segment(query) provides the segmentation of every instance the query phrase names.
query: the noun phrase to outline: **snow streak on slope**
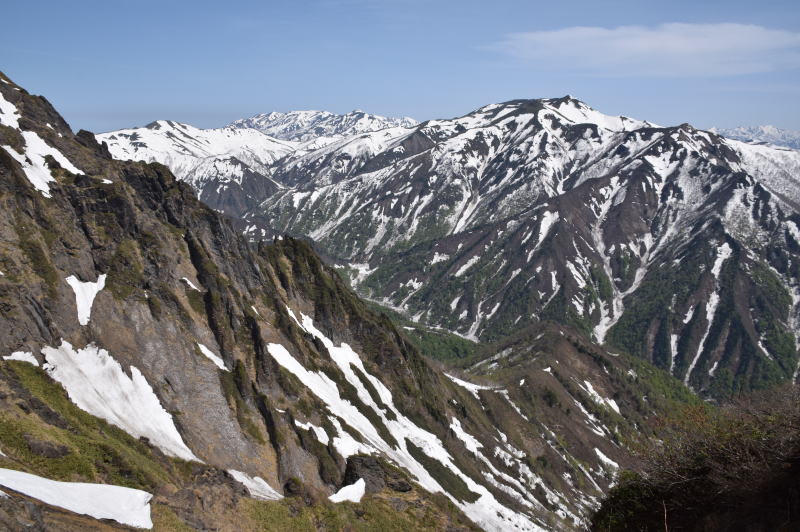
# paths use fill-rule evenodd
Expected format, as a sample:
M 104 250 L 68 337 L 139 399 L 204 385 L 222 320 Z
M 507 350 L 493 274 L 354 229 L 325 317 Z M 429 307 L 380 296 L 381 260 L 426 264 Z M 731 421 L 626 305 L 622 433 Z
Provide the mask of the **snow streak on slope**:
M 230 469 L 228 471 L 235 480 L 245 486 L 252 497 L 261 500 L 278 500 L 284 497 L 276 491 L 265 481 L 260 476 L 252 477 L 240 471 Z
M 366 370 L 359 356 L 346 343 L 336 347 L 332 341 L 315 328 L 310 317 L 301 314 L 300 321 L 289 308 L 290 314 L 302 329 L 314 336 L 325 345 L 331 358 L 350 384 L 354 386 L 361 401 L 374 410 L 396 441 L 396 446 L 386 442 L 372 423 L 357 407 L 341 397 L 336 384 L 322 372 L 309 372 L 280 344 L 268 344 L 268 350 L 278 363 L 293 374 L 318 397 L 324 402 L 332 415 L 344 421 L 362 435 L 368 448 L 383 454 L 413 475 L 422 486 L 431 492 L 444 492 L 443 488 L 411 454 L 407 446 L 409 441 L 431 458 L 436 460 L 466 483 L 468 489 L 480 497 L 474 502 L 470 503 L 458 500 L 450 494 L 446 494 L 474 521 L 488 530 L 541 530 L 523 515 L 513 511 L 500 504 L 487 489 L 459 470 L 449 452 L 435 435 L 417 426 L 394 406 L 391 392 L 382 382 Z M 390 416 L 374 402 L 369 392 L 354 371 L 353 367 L 358 368 L 366 377 L 375 389 L 381 401 L 394 415 Z
M 684 384 L 688 386 L 691 375 L 704 350 L 705 344 L 712 327 L 713 321 L 720 298 L 718 291 L 719 289 L 719 277 L 723 263 L 731 256 L 732 252 L 730 245 L 727 242 L 718 248 L 718 252 L 711 272 L 714 277 L 714 290 L 706 303 L 706 330 L 698 346 L 697 351 L 686 372 L 684 379 Z
M 130 366 L 130 378 L 126 375 L 121 366 L 107 351 L 92 344 L 76 351 L 70 343 L 62 340 L 62 344 L 57 348 L 47 346 L 41 350 L 46 360 L 44 368 L 53 379 L 62 384 L 71 400 L 80 408 L 121 428 L 136 438 L 146 437 L 168 455 L 188 460 L 200 461 L 184 443 L 169 413 L 163 408 L 149 383 L 136 367 Z
M 96 282 L 83 282 L 79 280 L 73 275 L 66 278 L 66 282 L 71 286 L 75 294 L 78 318 L 79 323 L 84 326 L 88 324 L 90 318 L 92 305 L 96 295 L 105 287 L 106 274 L 101 274 Z
M 150 515 L 150 506 L 151 494 L 140 490 L 112 485 L 55 481 L 31 474 L 7 469 L 0 469 L 0 485 L 24 494 L 48 504 L 80 514 L 88 515 L 96 519 L 111 519 L 122 524 L 138 528 L 151 529 L 153 525 Z
M 197 343 L 198 348 L 200 349 L 201 353 L 214 363 L 218 368 L 224 371 L 229 371 L 225 365 L 221 357 L 220 357 L 203 344 Z

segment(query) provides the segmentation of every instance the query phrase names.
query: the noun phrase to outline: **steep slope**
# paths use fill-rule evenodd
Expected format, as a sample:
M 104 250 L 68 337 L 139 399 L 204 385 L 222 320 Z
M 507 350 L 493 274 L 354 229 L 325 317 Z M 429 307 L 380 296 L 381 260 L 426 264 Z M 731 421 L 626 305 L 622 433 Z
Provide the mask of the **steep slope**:
M 470 529 L 470 520 L 486 530 L 579 528 L 613 480 L 615 464 L 626 465 L 625 443 L 635 439 L 643 419 L 666 408 L 666 404 L 640 400 L 636 374 L 610 354 L 588 346 L 571 330 L 552 329 L 549 336 L 517 339 L 511 348 L 537 355 L 513 361 L 530 366 L 532 387 L 493 372 L 479 385 L 468 382 L 472 375 L 450 376 L 428 363 L 386 316 L 370 311 L 304 242 L 288 238 L 251 247 L 226 219 L 204 205 L 162 165 L 117 161 L 87 132 L 74 133 L 44 98 L 32 96 L 0 74 L 0 408 L 0 466 L 54 480 L 123 485 L 153 494 L 153 519 L 156 527 L 236 529 L 341 527 L 346 522 L 369 528 Z M 112 528 L 43 503 L 22 486 L 0 477 L 7 498 L 0 496 L 0 520 L 56 523 L 56 529 Z M 539 381 L 552 375 L 539 366 L 549 361 L 565 369 L 552 372 L 555 402 L 540 397 Z M 529 424 L 541 401 L 550 405 L 541 422 Z M 667 388 L 679 390 L 679 383 L 664 376 Z M 363 500 L 364 504 L 333 504 L 339 500 Z M 648 396 L 660 388 L 647 383 Z
M 160 120 L 143 127 L 121 130 L 97 135 L 98 142 L 106 142 L 113 157 L 123 160 L 139 160 L 147 162 L 157 162 L 168 166 L 178 178 L 191 184 L 202 201 L 232 216 L 240 216 L 260 199 L 277 191 L 281 187 L 269 178 L 269 167 L 278 159 L 293 151 L 296 147 L 291 143 L 277 140 L 255 130 L 230 127 L 217 129 L 201 129 L 188 125 L 166 120 Z
M 800 149 L 800 132 L 791 130 L 783 129 L 770 125 L 762 125 L 762 126 L 726 128 L 711 128 L 710 131 L 730 139 L 751 143 L 761 143 L 787 147 L 794 149 Z
M 231 127 L 256 129 L 274 138 L 302 143 L 308 148 L 314 146 L 319 147 L 338 139 L 394 127 L 412 128 L 418 123 L 410 117 L 394 118 L 375 115 L 356 110 L 340 115 L 325 111 L 300 111 L 264 113 L 232 122 Z
M 649 359 L 703 393 L 716 397 L 793 378 L 798 363 L 795 340 L 798 329 L 797 263 L 798 175 L 800 152 L 730 141 L 687 125 L 665 128 L 623 117 L 606 116 L 568 97 L 556 100 L 526 100 L 488 106 L 459 119 L 425 122 L 413 130 L 391 129 L 339 141 L 313 151 L 284 158 L 273 167 L 273 178 L 285 186 L 244 218 L 269 220 L 275 230 L 311 237 L 324 253 L 340 263 L 362 293 L 423 322 L 485 341 L 496 340 L 540 319 L 551 319 L 577 327 L 601 343 Z

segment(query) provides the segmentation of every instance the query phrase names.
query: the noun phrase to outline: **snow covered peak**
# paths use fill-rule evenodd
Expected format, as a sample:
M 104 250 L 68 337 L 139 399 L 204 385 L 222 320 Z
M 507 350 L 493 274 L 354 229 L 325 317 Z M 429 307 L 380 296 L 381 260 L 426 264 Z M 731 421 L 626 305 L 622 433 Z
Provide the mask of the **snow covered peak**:
M 239 128 L 253 128 L 278 139 L 290 141 L 307 142 L 324 137 L 334 140 L 344 137 L 395 127 L 411 128 L 418 123 L 409 117 L 394 118 L 375 115 L 357 109 L 348 113 L 340 115 L 325 111 L 305 110 L 285 112 L 273 112 L 261 114 L 248 118 L 234 121 L 229 125 Z
M 598 111 L 579 100 L 568 95 L 562 98 L 542 100 L 545 107 L 558 113 L 561 117 L 574 124 L 594 124 L 603 129 L 614 131 L 628 131 L 645 127 L 652 127 L 656 125 L 650 122 L 637 120 L 622 116 L 607 115 Z
M 255 171 L 264 172 L 272 163 L 295 149 L 294 144 L 272 138 L 257 130 L 231 127 L 212 129 L 203 129 L 169 120 L 158 120 L 143 127 L 119 130 L 96 135 L 98 141 L 107 143 L 111 154 L 117 159 L 143 160 L 147 162 L 157 162 L 167 165 L 179 178 L 184 179 L 191 175 L 196 167 L 208 159 L 224 159 L 235 158 L 247 165 Z
M 743 126 L 732 128 L 709 128 L 711 132 L 715 133 L 728 138 L 745 142 L 758 143 L 765 143 L 797 149 L 800 149 L 800 131 L 789 130 L 778 128 L 772 125 L 762 125 L 749 127 Z

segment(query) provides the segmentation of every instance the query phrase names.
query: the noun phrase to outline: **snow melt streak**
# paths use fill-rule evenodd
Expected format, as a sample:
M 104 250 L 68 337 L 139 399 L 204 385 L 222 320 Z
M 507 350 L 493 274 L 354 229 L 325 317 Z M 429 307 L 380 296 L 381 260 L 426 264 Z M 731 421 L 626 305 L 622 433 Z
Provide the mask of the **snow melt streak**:
M 418 427 L 394 407 L 392 395 L 382 382 L 367 371 L 358 355 L 346 343 L 336 347 L 332 341 L 314 327 L 313 322 L 308 316 L 302 315 L 302 324 L 291 310 L 287 309 L 298 325 L 321 341 L 347 380 L 356 388 L 359 398 L 367 407 L 372 408 L 398 443 L 397 447 L 387 444 L 367 417 L 348 401 L 341 398 L 336 384 L 322 372 L 309 372 L 281 344 L 268 344 L 268 351 L 282 367 L 290 371 L 318 397 L 326 403 L 339 434 L 343 435 L 337 418 L 343 419 L 363 436 L 365 444 L 359 444 L 360 449 L 351 451 L 372 453 L 380 452 L 411 473 L 424 488 L 432 492 L 443 492 L 475 522 L 487 530 L 542 530 L 524 515 L 513 511 L 500 504 L 488 489 L 460 471 L 438 437 Z M 461 502 L 449 495 L 421 464 L 411 455 L 406 446 L 406 440 L 410 441 L 430 457 L 437 460 L 466 483 L 469 490 L 480 496 L 474 503 Z M 374 402 L 366 388 L 353 370 L 353 366 L 361 371 L 375 388 L 383 404 L 394 414 L 393 419 L 387 417 L 385 411 Z M 340 450 L 337 436 L 333 443 L 340 453 L 346 449 Z

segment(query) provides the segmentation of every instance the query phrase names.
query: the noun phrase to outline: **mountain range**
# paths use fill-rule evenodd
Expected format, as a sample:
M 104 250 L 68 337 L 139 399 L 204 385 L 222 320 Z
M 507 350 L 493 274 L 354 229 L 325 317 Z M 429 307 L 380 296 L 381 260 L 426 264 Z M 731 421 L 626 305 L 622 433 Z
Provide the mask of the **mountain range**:
M 427 327 L 449 331 L 479 342 L 496 342 L 529 325 L 551 321 L 579 329 L 589 340 L 643 358 L 668 371 L 703 396 L 717 398 L 793 379 L 797 371 L 798 302 L 797 269 L 800 152 L 771 145 L 737 141 L 688 126 L 661 127 L 646 121 L 606 115 L 571 97 L 557 99 L 521 100 L 489 105 L 456 119 L 427 121 L 412 127 L 389 127 L 341 137 L 318 147 L 307 136 L 305 147 L 276 158 L 263 177 L 278 186 L 253 199 L 254 207 L 234 214 L 251 240 L 282 233 L 311 239 L 318 250 L 348 276 L 359 293 Z M 98 136 L 115 154 L 129 149 L 123 140 L 108 134 Z
M 800 152 L 768 143 L 738 141 L 684 124 L 665 128 L 644 120 L 604 114 L 571 97 L 511 101 L 485 106 L 461 117 L 420 122 L 354 112 L 343 115 L 314 111 L 263 114 L 214 130 L 167 121 L 97 135 L 72 129 L 44 97 L 32 95 L 0 73 L 0 450 L 0 523 L 3 528 L 45 530 L 332 530 L 584 530 L 623 469 L 636 468 L 640 444 L 662 437 L 659 421 L 687 406 L 707 413 L 718 402 L 795 380 L 799 361 Z
M 458 337 L 412 325 L 397 326 L 386 313 L 359 298 L 332 267 L 323 262 L 307 241 L 283 236 L 251 243 L 233 220 L 198 201 L 194 190 L 158 162 L 120 161 L 88 131 L 73 131 L 45 98 L 32 95 L 0 73 L 0 400 L 0 523 L 8 530 L 114 530 L 134 528 L 239 530 L 337 528 L 353 522 L 366 529 L 471 530 L 541 530 L 582 528 L 619 471 L 633 461 L 627 447 L 648 434 L 647 419 L 696 400 L 678 381 L 636 357 L 605 351 L 576 328 L 555 322 L 539 322 L 472 355 L 468 365 L 443 367 L 417 345 L 459 341 Z M 268 179 L 281 157 L 249 151 L 245 138 L 280 152 L 287 145 L 241 130 L 202 132 L 167 121 L 138 130 L 103 135 L 167 159 L 189 177 L 199 161 L 226 156 L 224 145 L 244 164 L 260 164 Z M 288 181 L 275 181 L 276 193 L 289 187 Z M 336 152 L 353 137 L 334 142 Z

